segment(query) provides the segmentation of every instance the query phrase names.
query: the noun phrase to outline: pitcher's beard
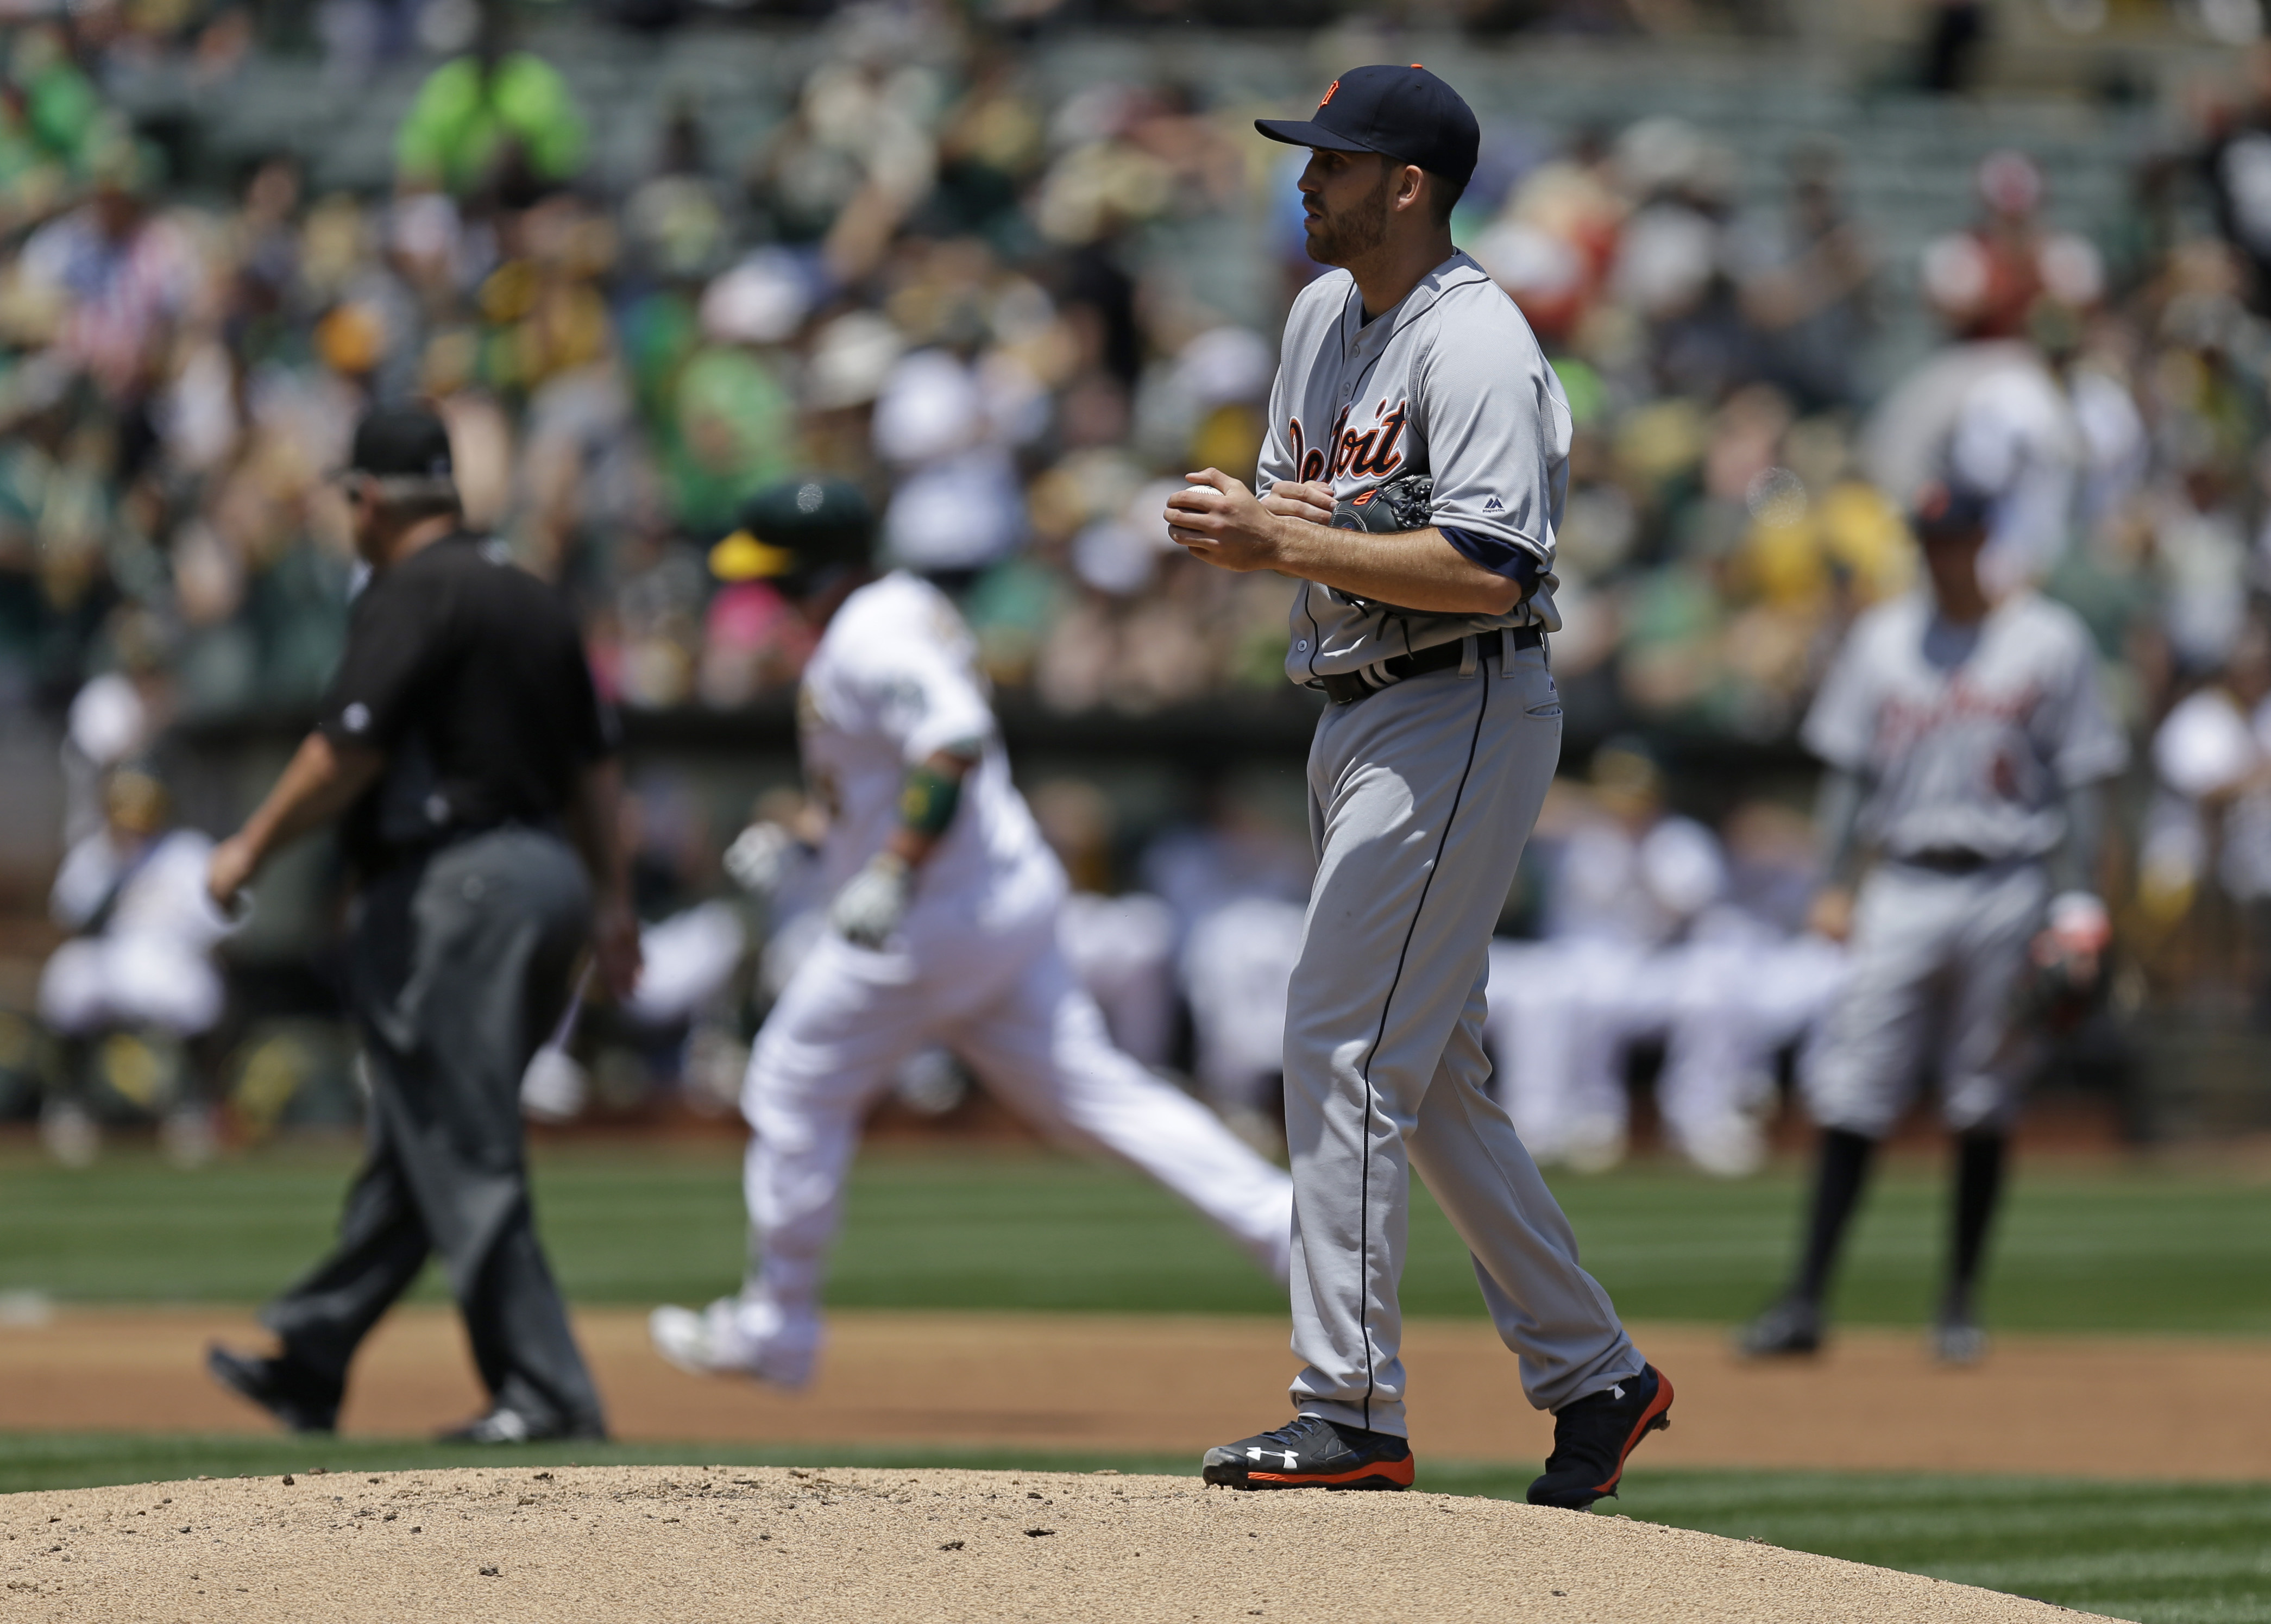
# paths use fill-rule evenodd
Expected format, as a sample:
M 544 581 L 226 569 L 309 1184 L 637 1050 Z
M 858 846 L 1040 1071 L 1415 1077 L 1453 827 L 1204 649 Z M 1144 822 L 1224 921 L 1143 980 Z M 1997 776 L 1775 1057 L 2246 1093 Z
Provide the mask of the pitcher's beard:
M 1379 248 L 1386 240 L 1391 175 L 1384 175 L 1377 189 L 1344 214 L 1319 216 L 1319 230 L 1304 243 L 1308 257 L 1318 264 L 1344 267 Z

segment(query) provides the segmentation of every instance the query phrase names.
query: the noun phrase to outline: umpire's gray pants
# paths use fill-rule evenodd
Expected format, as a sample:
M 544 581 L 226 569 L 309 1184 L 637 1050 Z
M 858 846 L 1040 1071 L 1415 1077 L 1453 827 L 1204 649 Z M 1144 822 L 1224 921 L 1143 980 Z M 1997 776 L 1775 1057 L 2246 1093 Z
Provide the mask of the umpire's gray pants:
M 1522 651 L 1502 674 L 1495 662 L 1410 679 L 1321 719 L 1308 763 L 1312 828 L 1320 862 L 1290 993 L 1284 1052 L 1285 1105 L 1294 1190 L 1292 1293 L 1294 1352 L 1307 1362 L 1290 1390 L 1298 1410 L 1347 1425 L 1402 1434 L 1405 1430 L 1398 1287 L 1405 1250 L 1409 1166 L 1415 1166 L 1471 1251 L 1485 1299 L 1533 1405 L 1554 1410 L 1642 1369 L 1604 1290 L 1580 1267 L 1571 1227 L 1486 1084 L 1491 1070 L 1482 1042 L 1489 939 L 1558 760 L 1562 711 L 1541 650 Z
M 358 1344 L 422 1269 L 430 1252 L 441 1255 L 481 1376 L 494 1400 L 538 1426 L 597 1434 L 602 1427 L 601 1408 L 532 1226 L 517 1090 L 526 1064 L 564 1008 L 570 968 L 589 932 L 590 890 L 582 867 L 562 840 L 543 832 L 509 828 L 478 836 L 380 877 L 359 898 L 350 948 L 351 994 L 369 1063 L 371 1092 L 368 1158 L 351 1190 L 334 1253 L 264 1309 L 261 1317 L 309 1378 L 339 1390 Z

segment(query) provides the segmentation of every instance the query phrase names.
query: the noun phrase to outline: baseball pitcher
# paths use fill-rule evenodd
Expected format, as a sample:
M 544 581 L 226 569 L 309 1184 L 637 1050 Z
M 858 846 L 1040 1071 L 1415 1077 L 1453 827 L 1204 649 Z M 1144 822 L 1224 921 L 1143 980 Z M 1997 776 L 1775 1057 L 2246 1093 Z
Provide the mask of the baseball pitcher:
M 1214 468 L 1168 499 L 1170 532 L 1195 555 L 1229 570 L 1271 570 L 1297 578 L 1287 674 L 1328 698 L 1307 767 L 1318 868 L 1289 996 L 1283 1069 L 1294 1194 L 1292 1420 L 1205 1454 L 1206 1480 L 1239 1488 L 1407 1486 L 1411 1481 L 1398 1302 L 1411 1169 L 1416 1166 L 1472 1253 L 1479 1285 L 1532 1404 L 1556 1414 L 1555 1447 L 1530 1500 L 1578 1509 L 1614 1490 L 1631 1448 L 1665 1420 L 1673 1389 L 1634 1349 L 1602 1288 L 1579 1265 L 1572 1231 L 1503 1110 L 1491 1099 L 1482 1033 L 1489 937 L 1557 762 L 1563 721 L 1544 644 L 1557 625 L 1552 567 L 1572 424 L 1563 391 L 1514 303 L 1450 240 L 1448 215 L 1477 160 L 1478 126 L 1456 92 L 1419 66 L 1352 70 L 1329 87 L 1313 121 L 1258 121 L 1270 138 L 1312 149 L 1300 182 L 1310 257 L 1334 267 L 1298 297 L 1287 323 L 1255 493 Z

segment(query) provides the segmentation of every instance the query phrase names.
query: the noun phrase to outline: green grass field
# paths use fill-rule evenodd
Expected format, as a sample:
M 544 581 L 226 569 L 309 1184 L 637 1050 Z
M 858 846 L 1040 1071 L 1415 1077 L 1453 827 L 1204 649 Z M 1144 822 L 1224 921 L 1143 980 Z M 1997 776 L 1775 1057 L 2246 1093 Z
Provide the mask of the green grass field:
M 2271 1486 L 2122 1485 L 2022 1479 L 1635 1470 L 1619 1509 L 1633 1516 L 1977 1583 L 2150 1624 L 2271 1624 Z M 1034 1153 L 886 1151 L 860 1164 L 830 1297 L 838 1306 L 1282 1314 L 1282 1304 L 1237 1254 L 1170 1198 L 1126 1172 Z M 19 1150 L 0 1151 L 0 1291 L 34 1289 L 69 1301 L 256 1302 L 314 1259 L 325 1243 L 353 1159 L 345 1150 L 297 1146 L 186 1174 L 128 1151 L 86 1173 L 62 1173 Z M 2237 1173 L 2022 1166 L 1999 1242 L 1987 1309 L 1999 1329 L 2075 1332 L 2271 1333 L 2271 1186 Z M 540 1155 L 537 1186 L 542 1226 L 570 1296 L 589 1303 L 697 1300 L 733 1287 L 743 1252 L 736 1153 L 722 1145 L 632 1150 L 555 1149 Z M 1633 1319 L 1726 1322 L 1772 1293 L 1787 1263 L 1803 1182 L 1795 1169 L 1732 1187 L 1656 1167 L 1557 1181 L 1590 1263 Z M 465 1453 L 414 1442 L 240 1438 L 0 1435 L 0 1490 L 182 1477 L 464 1464 Z M 1933 1167 L 1893 1166 L 1859 1225 L 1840 1307 L 1852 1322 L 1916 1325 L 1930 1303 L 1942 1243 L 1944 1192 Z M 1188 1459 L 700 1444 L 574 1446 L 530 1451 L 530 1460 L 1005 1466 L 1190 1471 Z M 1466 1315 L 1481 1312 L 1465 1257 L 1425 1196 L 1415 1202 L 1405 1304 L 1413 1314 Z M 1533 1468 L 1423 1470 L 1423 1488 L 1518 1497 Z
M 872 1154 L 859 1165 L 829 1296 L 838 1306 L 1279 1314 L 1283 1302 L 1236 1252 L 1169 1196 L 1127 1171 L 1036 1153 L 897 1151 Z M 123 1154 L 82 1173 L 60 1171 L 21 1151 L 0 1151 L 0 1290 L 39 1290 L 64 1300 L 257 1302 L 314 1260 L 325 1245 L 353 1161 L 345 1151 L 299 1148 L 181 1173 L 145 1155 Z M 2005 1330 L 2271 1335 L 2271 1183 L 2239 1175 L 2146 1168 L 2087 1171 L 2022 1166 L 1997 1246 L 1986 1308 Z M 565 1287 L 577 1300 L 633 1304 L 707 1299 L 734 1285 L 744 1250 L 736 1153 L 725 1144 L 629 1151 L 556 1149 L 540 1156 L 536 1190 L 543 1231 Z M 1803 1189 L 1796 1169 L 1733 1185 L 1648 1167 L 1557 1182 L 1590 1264 L 1633 1319 L 1731 1322 L 1768 1298 L 1788 1266 Z M 1931 1305 L 1943 1242 L 1945 1189 L 1932 1166 L 1896 1165 L 1874 1191 L 1858 1225 L 1838 1311 L 1852 1322 L 1917 1325 Z M 1482 1312 L 1466 1257 L 1425 1194 L 1415 1199 L 1404 1305 L 1414 1315 L 1470 1315 Z

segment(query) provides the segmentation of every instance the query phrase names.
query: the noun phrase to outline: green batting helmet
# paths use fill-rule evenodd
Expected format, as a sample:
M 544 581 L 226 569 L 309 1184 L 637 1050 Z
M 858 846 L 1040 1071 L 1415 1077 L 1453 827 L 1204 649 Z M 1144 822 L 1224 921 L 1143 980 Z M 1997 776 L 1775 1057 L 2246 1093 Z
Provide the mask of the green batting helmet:
M 782 481 L 756 493 L 741 509 L 736 530 L 717 544 L 708 556 L 712 573 L 723 581 L 771 579 L 793 596 L 833 569 L 865 567 L 870 562 L 875 523 L 870 504 L 856 487 L 839 478 L 814 476 Z

